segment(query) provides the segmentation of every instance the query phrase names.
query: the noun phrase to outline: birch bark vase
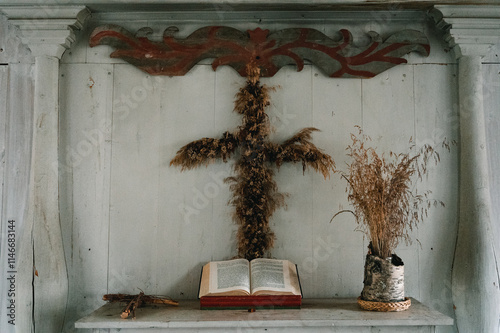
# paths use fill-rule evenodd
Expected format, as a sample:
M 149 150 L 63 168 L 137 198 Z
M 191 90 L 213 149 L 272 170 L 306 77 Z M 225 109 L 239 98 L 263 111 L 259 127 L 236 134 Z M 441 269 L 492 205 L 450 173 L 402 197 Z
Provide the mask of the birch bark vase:
M 404 290 L 404 263 L 397 255 L 393 254 L 393 256 L 385 259 L 368 253 L 366 257 L 364 275 L 364 287 L 361 294 L 361 299 L 365 301 L 378 302 L 384 302 L 388 303 L 393 302 L 400 302 L 405 301 Z
M 404 296 L 405 292 L 404 283 L 404 263 L 398 256 L 394 254 L 390 257 L 384 259 L 369 253 L 366 257 L 365 266 L 365 277 L 363 281 L 364 286 L 360 297 L 358 297 L 358 304 L 365 310 L 386 312 L 391 311 L 403 311 L 407 309 L 411 306 L 411 299 Z

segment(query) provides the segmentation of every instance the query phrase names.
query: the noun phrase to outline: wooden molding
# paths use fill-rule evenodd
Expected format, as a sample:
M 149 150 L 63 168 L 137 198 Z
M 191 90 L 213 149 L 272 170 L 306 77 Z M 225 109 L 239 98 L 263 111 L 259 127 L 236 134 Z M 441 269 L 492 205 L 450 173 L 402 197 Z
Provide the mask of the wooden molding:
M 457 58 L 464 56 L 484 56 L 489 53 L 493 45 L 500 43 L 500 6 L 464 6 L 440 5 L 431 10 L 429 14 L 435 20 L 436 26 L 445 32 L 444 40 L 454 51 Z
M 34 56 L 38 56 L 43 55 L 56 57 L 60 59 L 65 50 L 68 49 L 75 40 L 75 31 L 82 29 L 84 22 L 90 16 L 90 12 L 85 6 L 71 6 L 67 7 L 49 6 L 16 6 L 14 7 L 0 7 L 1 12 L 5 14 L 9 22 L 20 30 L 20 36 L 22 43 L 28 46 L 31 50 Z

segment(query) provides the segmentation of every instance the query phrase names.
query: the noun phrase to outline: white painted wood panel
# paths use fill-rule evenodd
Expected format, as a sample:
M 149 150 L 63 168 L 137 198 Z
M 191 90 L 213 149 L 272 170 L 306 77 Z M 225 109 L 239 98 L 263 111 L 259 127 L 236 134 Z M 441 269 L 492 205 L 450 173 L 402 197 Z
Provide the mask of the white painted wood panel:
M 168 165 L 171 160 L 182 146 L 204 137 L 219 138 L 222 133 L 214 127 L 215 83 L 215 74 L 209 66 L 200 65 L 196 67 L 184 77 L 165 77 L 161 85 L 161 103 L 160 168 L 158 196 L 161 201 L 159 216 L 157 241 L 159 245 L 158 256 L 156 260 L 159 292 L 180 299 L 197 297 L 199 279 L 202 265 L 211 260 L 218 252 L 225 257 L 213 260 L 225 259 L 233 254 L 233 245 L 229 243 L 232 223 L 226 211 L 214 217 L 213 210 L 213 201 L 217 196 L 217 188 L 227 186 L 222 184 L 219 176 L 211 176 L 229 170 L 230 165 L 217 161 L 211 165 L 181 172 L 181 168 Z
M 409 65 L 401 65 L 392 68 L 380 74 L 373 78 L 362 80 L 362 99 L 363 107 L 362 122 L 362 127 L 366 135 L 371 136 L 374 147 L 379 147 L 380 153 L 391 150 L 395 152 L 403 150 L 407 148 L 407 144 L 410 138 L 415 136 L 414 125 L 413 66 Z
M 31 154 L 32 120 L 33 114 L 31 65 L 19 64 L 11 64 L 8 71 L 9 77 L 5 103 L 7 107 L 6 116 L 5 159 L 3 205 L 2 224 L 10 219 L 16 220 L 16 270 L 19 269 L 19 250 L 21 246 L 20 239 L 22 238 L 24 221 L 26 217 Z M 3 310 L 7 307 L 2 303 L 0 326 L 1 332 L 14 332 L 15 327 L 7 323 Z M 16 311 L 18 311 L 22 295 L 18 280 L 16 285 Z M 8 301 L 4 294 L 6 290 L 2 289 L 2 302 Z M 7 266 L 2 267 L 2 280 L 4 280 L 4 270 Z M 7 261 L 2 254 L 2 264 Z M 18 328 L 20 322 L 16 321 Z
M 18 330 L 29 332 L 36 329 L 37 332 L 62 330 L 68 296 L 68 286 L 67 273 L 60 225 L 59 202 L 59 183 L 57 167 L 58 161 L 58 96 L 59 58 L 41 55 L 36 57 L 36 62 L 33 68 L 34 76 L 33 120 L 31 166 L 29 181 L 29 189 L 28 210 L 21 241 L 22 247 L 19 251 L 19 266 L 17 283 L 19 291 L 18 300 L 20 304 L 18 314 Z M 47 321 L 42 319 L 50 314 L 53 320 Z
M 205 137 L 219 138 L 224 131 L 235 130 L 242 118 L 233 111 L 235 94 L 245 81 L 231 69 L 222 67 L 213 72 L 208 64 L 197 65 L 184 77 L 152 77 L 119 60 L 109 59 L 110 47 L 89 49 L 82 41 L 64 57 L 65 89 L 72 92 L 64 107 L 69 128 L 62 138 L 77 146 L 82 130 L 93 127 L 97 119 L 112 119 L 112 131 L 99 157 L 94 150 L 85 168 L 73 171 L 72 177 L 61 178 L 61 185 L 67 196 L 60 201 L 66 218 L 72 220 L 72 226 L 65 225 L 65 242 L 74 237 L 72 253 L 85 253 L 86 264 L 79 268 L 72 265 L 73 287 L 89 285 L 88 276 L 81 272 L 92 262 L 100 280 L 106 274 L 107 292 L 137 293 L 140 288 L 148 293 L 166 294 L 181 300 L 196 297 L 201 266 L 208 261 L 228 259 L 236 255 L 236 226 L 232 219 L 233 207 L 227 205 L 231 192 L 222 179 L 232 174 L 232 166 L 238 155 L 226 162 L 218 161 L 208 166 L 182 172 L 168 165 L 178 149 L 189 142 Z M 345 150 L 355 125 L 362 125 L 382 151 L 404 149 L 410 137 L 425 141 L 436 136 L 432 129 L 443 127 L 446 133 L 456 134 L 453 106 L 456 86 L 445 83 L 455 75 L 452 67 L 424 64 L 424 58 L 411 56 L 411 65 L 400 65 L 370 80 L 328 78 L 309 64 L 298 74 L 293 67 L 282 69 L 273 79 L 262 79 L 265 84 L 281 86 L 271 94 L 271 104 L 268 113 L 276 130 L 270 139 L 280 143 L 304 127 L 314 126 L 322 130 L 313 134 L 313 142 L 335 158 L 338 167 L 345 170 Z M 331 224 L 330 219 L 340 206 L 348 208 L 344 182 L 337 174 L 327 181 L 310 169 L 302 176 L 302 166 L 298 165 L 283 165 L 276 175 L 279 190 L 290 193 L 288 208 L 276 210 L 271 222 L 278 238 L 271 256 L 290 259 L 299 265 L 305 297 L 355 297 L 362 289 L 364 259 L 367 243 L 350 214 L 339 215 Z M 407 295 L 423 299 L 435 308 L 450 312 L 451 294 L 446 292 L 451 274 L 441 267 L 451 267 L 453 244 L 449 241 L 456 225 L 456 185 L 445 187 L 445 181 L 456 176 L 456 155 L 450 154 L 435 172 L 436 184 L 429 180 L 433 189 L 452 203 L 430 215 L 431 221 L 412 234 L 415 241 L 409 248 L 402 244 L 397 251 L 406 263 Z M 100 246 L 98 256 L 86 242 L 94 228 L 87 225 L 109 224 L 109 247 Z M 366 23 L 349 26 L 331 25 L 319 21 L 309 25 L 330 34 L 344 27 L 364 34 Z M 157 37 L 170 22 L 154 20 L 150 22 L 117 22 L 132 30 L 152 24 Z M 188 22 L 180 27 L 183 35 L 209 23 Z M 286 22 L 271 22 L 262 28 L 280 29 L 291 26 Z M 94 286 L 90 295 L 77 294 L 92 298 L 96 303 L 102 295 L 98 286 Z M 76 318 L 79 305 L 70 300 L 68 318 Z M 235 22 L 234 26 L 244 29 L 260 26 L 257 22 Z M 436 49 L 434 61 L 449 62 L 448 55 Z M 105 215 L 106 198 L 99 206 L 97 201 L 109 192 L 109 216 Z M 90 72 L 96 84 L 91 90 L 86 86 Z M 91 104 L 97 107 L 96 115 L 87 113 Z M 102 221 L 89 221 L 96 218 L 97 210 Z M 111 65 L 112 80 L 106 75 Z M 442 219 L 446 224 L 440 224 L 433 219 Z M 94 89 L 102 81 L 102 90 Z
M 490 190 L 492 209 L 491 215 L 492 239 L 496 240 L 500 239 L 500 172 L 499 168 L 500 162 L 500 111 L 499 107 L 500 103 L 500 64 L 483 64 L 483 75 L 484 81 L 483 88 L 485 111 L 486 133 L 489 168 L 489 180 L 491 185 Z M 500 293 L 500 246 L 498 241 L 492 243 L 494 252 L 497 259 L 496 263 L 497 267 L 497 292 Z
M 418 276 L 421 286 L 416 297 L 433 309 L 440 311 L 450 316 L 454 314 L 451 296 L 451 270 L 455 249 L 458 215 L 458 165 L 459 148 L 455 145 L 449 153 L 443 148 L 439 149 L 441 161 L 437 166 L 430 162 L 428 176 L 416 187 L 421 191 L 432 190 L 431 198 L 445 202 L 446 207 L 432 208 L 423 223 L 418 226 L 419 268 Z M 419 146 L 429 144 L 439 147 L 445 138 L 450 141 L 459 140 L 459 129 L 458 110 L 456 106 L 456 87 L 457 81 L 455 64 L 415 66 L 415 101 L 416 137 L 416 141 Z M 437 332 L 453 332 L 455 327 L 439 327 Z M 442 89 L 449 86 L 451 89 Z
M 9 252 L 8 243 L 8 218 L 4 210 L 4 203 L 8 200 L 4 194 L 4 190 L 8 175 L 6 171 L 7 156 L 6 148 L 8 144 L 7 139 L 8 128 L 7 127 L 7 104 L 8 66 L 0 66 L 0 257 L 2 265 L 0 269 L 0 277 L 4 282 L 9 276 L 6 272 L 13 270 L 4 263 L 8 263 L 8 256 Z M 2 283 L 3 288 L 0 291 L 0 304 L 1 308 L 0 328 L 2 332 L 13 332 L 13 327 L 7 323 L 12 318 L 8 317 L 10 309 L 9 310 L 11 296 L 9 298 L 10 281 L 7 283 Z
M 12 298 L 7 295 L 8 289 L 3 287 L 11 287 L 4 282 L 7 278 L 6 273 L 8 268 L 7 263 L 6 251 L 7 247 L 5 228 L 9 220 L 15 220 L 16 236 L 16 263 L 19 264 L 19 253 L 21 236 L 23 229 L 27 199 L 31 151 L 32 120 L 33 103 L 31 67 L 31 55 L 26 46 L 22 46 L 14 28 L 9 25 L 5 16 L 0 13 L 0 62 L 1 66 L 0 83 L 1 88 L 0 95 L 1 132 L 0 137 L 1 146 L 0 171 L 3 192 L 0 198 L 0 225 L 1 233 L 0 248 L 2 268 L 0 270 L 0 277 L 2 289 L 0 293 L 0 331 L 7 333 L 14 332 L 16 327 L 6 322 L 11 319 L 6 315 L 7 303 Z M 16 293 L 16 310 L 18 315 L 21 304 L 17 288 Z
M 363 263 L 365 252 L 362 234 L 354 231 L 356 225 L 352 214 L 340 214 L 330 223 L 331 217 L 341 209 L 350 209 L 345 193 L 346 184 L 339 174 L 334 174 L 326 181 L 321 178 L 314 178 L 313 203 L 314 226 L 312 256 L 302 259 L 305 270 L 312 275 L 313 297 L 342 297 L 358 295 L 362 288 Z M 315 137 L 318 146 L 322 148 L 334 158 L 338 170 L 346 171 L 345 163 L 346 159 L 345 148 L 350 142 L 349 132 L 354 130 L 354 125 L 361 125 L 361 79 L 333 79 L 326 77 L 317 69 L 313 67 L 313 110 L 314 126 L 321 130 Z M 318 288 L 319 284 L 324 288 Z
M 64 240 L 66 259 L 69 275 L 69 295 L 68 314 L 65 319 L 65 331 L 73 332 L 73 322 L 94 307 L 102 303 L 102 294 L 107 293 L 108 283 L 107 267 L 108 263 L 109 195 L 110 188 L 111 120 L 113 85 L 113 67 L 109 65 L 97 65 L 80 64 L 76 65 L 62 65 L 60 77 L 60 138 L 59 165 L 61 186 L 60 188 L 61 224 Z
M 160 104 L 160 95 L 149 92 L 143 83 L 146 74 L 131 66 L 115 65 L 114 76 L 114 94 L 113 107 L 110 206 L 108 289 L 112 293 L 138 293 L 140 289 L 149 294 L 156 293 L 156 258 L 160 244 L 157 239 L 158 217 L 160 199 L 158 195 L 160 166 L 159 151 L 161 133 L 159 108 Z
M 2 64 L 0 67 L 0 182 L 0 217 L 2 222 L 1 226 L 2 236 L 2 244 L 6 241 L 3 237 L 6 233 L 4 217 L 3 204 L 4 198 L 3 193 L 6 179 L 5 176 L 6 152 L 7 140 L 7 107 L 8 77 L 8 66 Z M 2 251 L 4 250 L 2 246 Z

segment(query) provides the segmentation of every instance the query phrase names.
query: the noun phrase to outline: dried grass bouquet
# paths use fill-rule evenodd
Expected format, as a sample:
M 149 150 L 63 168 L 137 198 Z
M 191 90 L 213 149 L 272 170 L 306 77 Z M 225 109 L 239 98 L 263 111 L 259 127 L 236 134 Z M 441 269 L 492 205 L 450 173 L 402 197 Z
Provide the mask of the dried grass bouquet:
M 375 149 L 368 146 L 370 138 L 363 133 L 358 125 L 358 134 L 351 134 L 352 144 L 347 147 L 347 154 L 352 161 L 348 166 L 347 172 L 341 172 L 342 176 L 347 182 L 348 201 L 354 206 L 354 213 L 358 227 L 369 237 L 371 254 L 384 258 L 390 257 L 401 240 L 404 240 L 407 244 L 411 242 L 409 234 L 418 223 L 422 221 L 427 215 L 429 207 L 440 205 L 444 206 L 443 202 L 429 199 L 430 190 L 421 194 L 417 193 L 414 182 L 421 181 L 428 170 L 427 165 L 431 161 L 437 164 L 440 160 L 439 155 L 435 148 L 427 144 L 418 150 L 414 142 L 410 139 L 408 151 L 404 153 L 395 153 L 391 151 L 388 156 L 384 155 L 379 156 Z M 442 144 L 446 149 L 451 149 L 446 139 Z M 336 213 L 334 217 L 345 210 Z

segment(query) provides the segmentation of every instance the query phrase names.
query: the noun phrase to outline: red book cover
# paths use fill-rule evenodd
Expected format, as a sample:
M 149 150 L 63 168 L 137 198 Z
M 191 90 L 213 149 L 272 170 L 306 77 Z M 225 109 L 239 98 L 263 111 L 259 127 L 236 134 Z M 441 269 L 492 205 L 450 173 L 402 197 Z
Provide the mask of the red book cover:
M 202 310 L 215 309 L 300 309 L 301 305 L 302 297 L 301 295 L 264 295 L 254 296 L 251 295 L 247 296 L 204 296 L 200 298 L 200 307 Z

